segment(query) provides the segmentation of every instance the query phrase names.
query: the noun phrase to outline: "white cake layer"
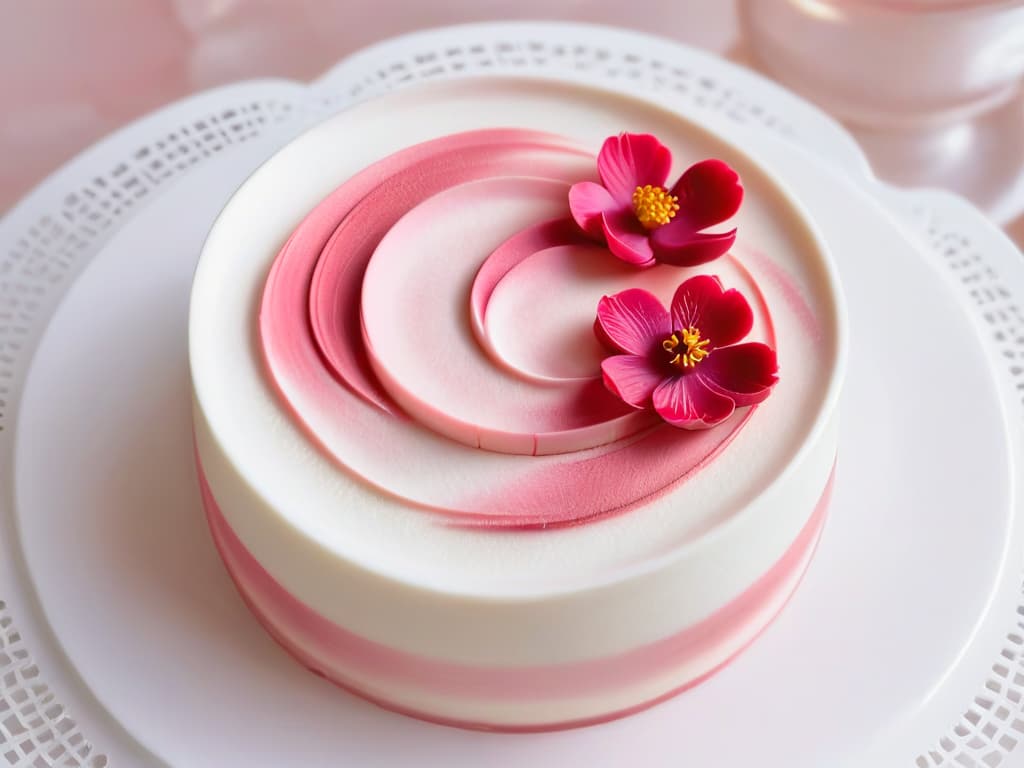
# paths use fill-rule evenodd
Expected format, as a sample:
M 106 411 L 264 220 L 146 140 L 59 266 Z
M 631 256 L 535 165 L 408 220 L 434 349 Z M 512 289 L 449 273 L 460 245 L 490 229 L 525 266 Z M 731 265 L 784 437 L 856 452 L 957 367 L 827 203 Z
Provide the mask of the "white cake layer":
M 835 407 L 841 363 L 842 332 L 837 283 L 820 242 L 794 202 L 766 171 L 737 149 L 685 120 L 641 102 L 568 86 L 526 81 L 495 95 L 489 82 L 467 81 L 427 86 L 355 107 L 310 131 L 269 160 L 236 194 L 210 234 L 196 277 L 189 326 L 198 452 L 223 515 L 246 547 L 285 589 L 319 613 L 359 635 L 411 653 L 466 663 L 507 665 L 554 663 L 607 656 L 662 638 L 709 615 L 752 583 L 786 551 L 821 496 L 836 453 Z M 450 133 L 498 125 L 557 131 L 597 150 L 604 137 L 625 130 L 655 133 L 676 152 L 674 176 L 697 158 L 720 156 L 741 172 L 747 200 L 736 220 L 742 246 L 774 317 L 781 382 L 725 451 L 683 484 L 646 505 L 605 521 L 552 531 L 497 534 L 442 525 L 436 517 L 368 487 L 331 462 L 296 424 L 265 376 L 254 323 L 267 270 L 286 238 L 306 214 L 335 187 L 370 163 L 414 143 Z M 446 461 L 449 445 L 442 437 L 422 458 L 425 467 L 437 465 L 437 483 L 470 482 Z M 783 271 L 806 307 L 794 306 L 794 294 L 757 269 L 761 259 Z M 816 327 L 808 333 L 808 312 Z
M 745 613 L 739 626 L 719 643 L 712 644 L 674 664 L 652 670 L 626 685 L 604 687 L 600 694 L 578 692 L 567 686 L 556 695 L 510 696 L 499 687 L 484 694 L 431 689 L 422 685 L 386 679 L 369 672 L 357 663 L 347 663 L 339 658 L 321 654 L 323 645 L 311 646 L 303 640 L 303 633 L 289 628 L 287 616 L 263 599 L 258 587 L 254 588 L 229 552 L 225 556 L 240 589 L 255 606 L 282 645 L 329 678 L 389 706 L 439 720 L 478 726 L 499 725 L 504 728 L 532 728 L 542 724 L 561 724 L 602 720 L 659 700 L 667 694 L 692 685 L 742 651 L 780 611 L 798 584 L 813 554 L 817 534 L 817 530 L 807 546 L 787 565 L 788 569 L 754 610 Z M 453 670 L 452 679 L 458 678 L 459 670 Z

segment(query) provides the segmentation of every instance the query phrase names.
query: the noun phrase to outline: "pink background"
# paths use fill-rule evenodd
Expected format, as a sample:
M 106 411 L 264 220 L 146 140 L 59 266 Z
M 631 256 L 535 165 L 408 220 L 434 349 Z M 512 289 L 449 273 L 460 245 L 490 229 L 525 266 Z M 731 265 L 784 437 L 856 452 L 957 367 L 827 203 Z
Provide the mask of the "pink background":
M 0 121 L 0 155 L 3 159 L 0 181 L 0 212 L 9 207 L 33 185 L 85 147 L 124 123 L 187 94 L 231 81 L 264 76 L 311 79 L 354 50 L 393 35 L 432 26 L 492 19 L 578 19 L 662 33 L 714 50 L 725 50 L 736 37 L 735 10 L 726 0 L 467 0 L 92 0 L 9 0 L 0 7 L 0 100 L 4 105 L 4 119 Z
M 35 184 L 81 150 L 118 127 L 166 103 L 222 83 L 262 76 L 311 79 L 352 51 L 392 35 L 433 26 L 462 22 L 501 19 L 566 19 L 616 25 L 664 35 L 746 62 L 733 0 L 84 0 L 9 0 L 0 7 L 0 96 L 5 107 L 0 126 L 0 212 L 4 211 Z M 1024 243 L 1024 216 L 1009 226 L 1011 234 Z

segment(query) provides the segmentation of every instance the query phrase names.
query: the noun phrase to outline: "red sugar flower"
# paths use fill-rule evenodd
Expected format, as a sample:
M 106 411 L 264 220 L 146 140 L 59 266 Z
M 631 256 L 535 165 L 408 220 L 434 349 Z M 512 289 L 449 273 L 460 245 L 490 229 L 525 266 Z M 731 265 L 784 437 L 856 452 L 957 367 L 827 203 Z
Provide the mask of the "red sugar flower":
M 607 242 L 610 252 L 624 261 L 646 268 L 658 262 L 680 266 L 692 266 L 710 261 L 726 253 L 735 241 L 736 230 L 720 233 L 701 233 L 704 229 L 727 220 L 738 211 L 744 192 L 737 173 L 723 161 L 709 158 L 687 169 L 671 189 L 665 187 L 672 160 L 670 151 L 651 134 L 624 134 L 606 139 L 596 160 L 601 183 L 583 182 L 572 185 L 569 194 L 570 210 L 576 222 L 590 237 Z
M 641 289 L 629 289 L 599 301 L 595 331 L 601 340 L 623 354 L 606 357 L 601 366 L 606 387 L 636 409 L 653 408 L 667 423 L 686 429 L 702 429 L 722 423 L 738 407 L 759 403 L 766 399 L 777 380 L 777 360 L 774 350 L 761 342 L 738 343 L 750 332 L 753 322 L 751 307 L 737 289 L 724 290 L 717 276 L 701 275 L 686 280 L 677 289 L 668 311 L 653 294 Z

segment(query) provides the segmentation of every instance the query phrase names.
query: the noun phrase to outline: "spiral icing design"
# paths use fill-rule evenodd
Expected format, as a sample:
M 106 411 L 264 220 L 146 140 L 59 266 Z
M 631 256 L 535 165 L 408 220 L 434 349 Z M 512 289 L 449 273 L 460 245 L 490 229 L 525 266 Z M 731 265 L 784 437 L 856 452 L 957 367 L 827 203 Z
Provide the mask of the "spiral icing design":
M 755 314 L 754 335 L 774 344 L 771 319 L 752 274 L 731 254 L 700 270 L 661 266 L 640 271 L 610 256 L 604 247 L 586 238 L 567 214 L 569 184 L 594 177 L 594 155 L 560 136 L 524 130 L 486 130 L 453 135 L 417 145 L 375 162 L 336 189 L 301 222 L 276 257 L 265 284 L 259 316 L 259 341 L 269 376 L 291 415 L 323 452 L 347 472 L 381 492 L 452 524 L 515 529 L 554 527 L 591 521 L 635 508 L 680 483 L 715 457 L 751 416 L 744 408 L 716 429 L 688 433 L 662 423 L 649 412 L 634 410 L 610 393 L 602 383 L 600 363 L 604 353 L 591 328 L 600 296 L 639 286 L 667 300 L 681 280 L 699 271 L 712 272 L 747 295 Z

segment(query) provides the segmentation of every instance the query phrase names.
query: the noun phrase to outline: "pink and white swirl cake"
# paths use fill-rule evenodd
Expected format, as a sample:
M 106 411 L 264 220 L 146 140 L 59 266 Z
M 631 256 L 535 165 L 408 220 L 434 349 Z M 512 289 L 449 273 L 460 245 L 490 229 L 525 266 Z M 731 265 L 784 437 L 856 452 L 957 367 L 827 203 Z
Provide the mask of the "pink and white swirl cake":
M 550 83 L 492 79 L 441 83 L 389 95 L 346 111 L 294 140 L 253 175 L 226 206 L 208 238 L 194 282 L 189 326 L 195 438 L 204 502 L 215 542 L 244 599 L 273 636 L 306 666 L 346 688 L 396 711 L 447 724 L 512 731 L 568 727 L 611 719 L 655 703 L 705 678 L 741 651 L 781 609 L 806 569 L 825 519 L 836 453 L 836 405 L 843 355 L 843 320 L 835 271 L 800 209 L 765 169 L 706 129 L 652 105 L 599 91 Z

